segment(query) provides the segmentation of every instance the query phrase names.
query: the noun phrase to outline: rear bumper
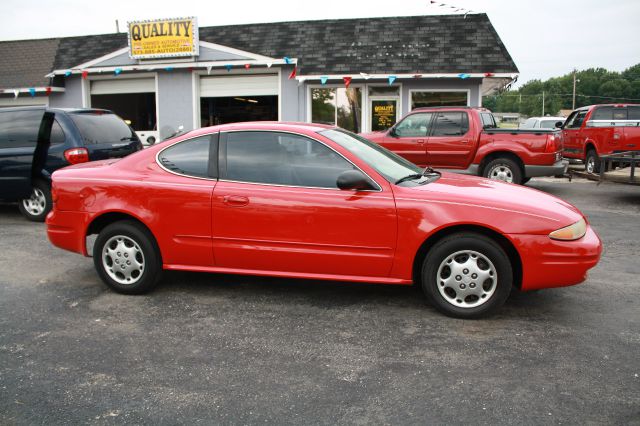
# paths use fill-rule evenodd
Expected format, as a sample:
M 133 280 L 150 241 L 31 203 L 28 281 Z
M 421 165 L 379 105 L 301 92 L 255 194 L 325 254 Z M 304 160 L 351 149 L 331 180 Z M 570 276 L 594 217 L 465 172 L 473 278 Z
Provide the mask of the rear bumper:
M 557 241 L 543 235 L 508 235 L 514 242 L 520 254 L 522 262 L 522 291 L 567 286 L 582 283 L 587 277 L 587 272 L 597 264 L 601 256 L 602 250 L 602 244 L 598 236 L 592 228 L 588 225 L 586 234 L 581 239 L 573 241 Z
M 54 209 L 48 215 L 46 219 L 47 231 L 47 235 L 50 241 L 55 246 L 67 250 L 88 256 L 86 248 L 85 230 L 87 229 L 89 219 L 87 213 L 83 212 L 59 211 Z
M 568 161 L 564 160 L 560 160 L 550 166 L 529 165 L 525 165 L 525 176 L 528 177 L 554 176 L 558 175 L 562 175 L 566 173 L 568 166 Z

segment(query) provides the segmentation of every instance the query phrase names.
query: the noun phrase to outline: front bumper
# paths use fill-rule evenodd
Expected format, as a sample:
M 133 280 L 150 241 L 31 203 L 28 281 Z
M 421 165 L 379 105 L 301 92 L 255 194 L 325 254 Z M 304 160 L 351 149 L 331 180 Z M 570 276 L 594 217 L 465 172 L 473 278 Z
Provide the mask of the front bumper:
M 547 288 L 568 286 L 582 283 L 587 277 L 587 272 L 597 264 L 602 252 L 602 243 L 598 236 L 592 228 L 588 225 L 586 235 L 576 241 L 560 241 L 554 240 L 544 235 L 527 235 L 513 234 L 509 236 L 516 246 L 522 261 L 522 284 L 521 289 L 524 291 Z
M 566 160 L 560 160 L 550 166 L 529 165 L 525 165 L 525 176 L 530 178 L 530 177 L 553 176 L 564 175 L 567 170 L 569 162 Z

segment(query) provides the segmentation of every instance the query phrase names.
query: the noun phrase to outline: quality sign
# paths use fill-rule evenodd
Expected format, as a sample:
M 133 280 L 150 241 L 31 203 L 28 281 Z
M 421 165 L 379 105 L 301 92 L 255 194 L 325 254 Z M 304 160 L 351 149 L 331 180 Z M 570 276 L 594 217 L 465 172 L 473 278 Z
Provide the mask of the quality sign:
M 198 29 L 196 17 L 167 19 L 128 22 L 128 36 L 130 52 L 130 57 L 136 59 L 193 56 L 198 56 Z

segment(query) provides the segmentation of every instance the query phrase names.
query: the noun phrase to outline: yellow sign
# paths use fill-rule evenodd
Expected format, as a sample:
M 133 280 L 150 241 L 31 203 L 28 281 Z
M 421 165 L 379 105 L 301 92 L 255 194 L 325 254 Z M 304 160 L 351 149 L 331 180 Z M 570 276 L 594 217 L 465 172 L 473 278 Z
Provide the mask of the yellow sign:
M 130 51 L 130 57 L 135 59 L 192 56 L 197 56 L 199 52 L 198 47 L 198 29 L 196 17 L 188 17 L 190 18 L 166 19 L 128 22 L 128 35 Z

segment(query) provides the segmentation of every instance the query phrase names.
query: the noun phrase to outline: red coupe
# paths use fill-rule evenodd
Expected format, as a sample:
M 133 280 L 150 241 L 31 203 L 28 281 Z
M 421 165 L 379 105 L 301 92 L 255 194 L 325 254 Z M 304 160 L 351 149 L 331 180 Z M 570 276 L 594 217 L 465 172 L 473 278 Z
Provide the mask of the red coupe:
M 500 308 L 513 286 L 525 290 L 573 285 L 584 281 L 588 270 L 597 264 L 603 249 L 599 238 L 578 209 L 559 199 L 536 190 L 481 178 L 424 170 L 368 140 L 338 128 L 314 124 L 262 122 L 224 125 L 196 130 L 124 158 L 75 165 L 56 171 L 53 176 L 54 210 L 46 217 L 49 240 L 56 246 L 88 256 L 87 236 L 98 234 L 93 249 L 94 264 L 101 279 L 116 292 L 145 293 L 156 285 L 163 269 L 395 284 L 419 284 L 435 307 L 446 314 L 463 318 L 478 317 Z

